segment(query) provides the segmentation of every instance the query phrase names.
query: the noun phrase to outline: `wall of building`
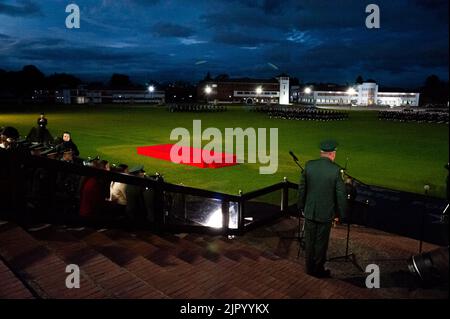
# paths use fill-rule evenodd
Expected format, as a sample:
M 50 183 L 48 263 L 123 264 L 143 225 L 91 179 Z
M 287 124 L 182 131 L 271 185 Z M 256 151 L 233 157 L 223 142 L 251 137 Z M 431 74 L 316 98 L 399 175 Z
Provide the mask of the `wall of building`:
M 225 81 L 206 81 L 201 83 L 200 83 L 197 89 L 197 95 L 199 99 L 204 101 L 233 102 L 239 103 L 243 102 L 245 103 L 249 100 L 255 103 L 278 103 L 279 91 L 279 86 L 278 82 L 248 81 L 249 82 Z M 205 91 L 206 87 L 210 87 L 211 91 L 208 95 Z M 258 88 L 261 88 L 261 93 L 256 92 Z
M 298 92 L 294 92 L 295 96 L 292 96 L 292 99 L 300 103 L 304 103 L 318 105 L 346 105 L 369 106 L 373 105 L 396 106 L 418 106 L 420 94 L 416 93 L 390 92 L 378 92 L 378 86 L 376 83 L 368 82 L 357 86 L 354 92 L 348 91 L 318 91 L 313 90 L 308 94 L 304 93 L 300 88 Z

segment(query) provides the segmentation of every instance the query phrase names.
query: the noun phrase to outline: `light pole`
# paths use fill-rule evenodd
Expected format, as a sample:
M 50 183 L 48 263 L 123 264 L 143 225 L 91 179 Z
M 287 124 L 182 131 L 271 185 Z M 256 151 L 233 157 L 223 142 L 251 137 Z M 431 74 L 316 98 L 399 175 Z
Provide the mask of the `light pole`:
M 349 96 L 350 106 L 350 110 L 352 106 L 352 97 L 356 92 L 356 90 L 352 87 L 351 87 L 347 90 L 347 95 Z
M 150 94 L 151 102 L 153 102 L 153 93 L 155 89 L 156 88 L 152 85 L 150 85 L 149 87 L 148 85 L 148 90 Z
M 256 89 L 256 93 L 259 100 L 260 98 L 261 93 L 262 95 L 263 90 L 261 86 L 258 86 Z
M 212 89 L 209 85 L 205 87 L 204 91 L 206 95 L 207 99 L 207 104 L 209 104 L 209 96 L 212 92 Z
M 310 96 L 309 96 L 312 92 L 312 89 L 310 87 L 306 87 L 304 90 L 304 94 L 308 95 L 308 100 L 309 98 L 310 100 Z M 315 102 L 313 99 L 313 103 L 315 107 Z

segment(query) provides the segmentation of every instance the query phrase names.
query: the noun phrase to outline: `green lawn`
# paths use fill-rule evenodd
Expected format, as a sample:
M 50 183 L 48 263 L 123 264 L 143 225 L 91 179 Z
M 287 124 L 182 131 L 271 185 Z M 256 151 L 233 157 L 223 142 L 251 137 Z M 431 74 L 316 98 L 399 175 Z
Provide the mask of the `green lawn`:
M 347 156 L 349 160 L 348 170 L 350 174 L 367 183 L 390 188 L 422 193 L 424 184 L 431 185 L 430 194 L 443 197 L 445 193 L 445 180 L 447 173 L 443 166 L 448 162 L 448 125 L 442 124 L 404 123 L 378 121 L 376 112 L 351 112 L 349 120 L 333 122 L 298 121 L 275 119 L 269 119 L 266 114 L 249 112 L 240 107 L 234 107 L 223 113 L 168 113 L 164 108 L 122 107 L 93 107 L 89 108 L 73 106 L 69 109 L 47 109 L 48 129 L 54 136 L 58 135 L 64 130 L 69 130 L 83 157 L 98 155 L 115 163 L 123 162 L 132 165 L 140 163 L 144 164 L 148 173 L 159 172 L 170 182 L 235 194 L 241 189 L 245 192 L 263 187 L 281 181 L 285 175 L 290 181 L 298 182 L 299 170 L 287 152 L 292 149 L 303 163 L 318 156 L 318 145 L 320 140 L 331 137 L 340 141 L 336 161 L 344 166 Z M 277 127 L 279 131 L 279 164 L 277 173 L 272 175 L 259 175 L 259 164 L 245 164 L 217 169 L 202 169 L 141 156 L 136 154 L 136 147 L 173 142 L 169 138 L 171 130 L 176 127 L 185 127 L 192 133 L 192 119 L 202 119 L 202 129 L 210 126 L 217 127 L 223 132 L 226 127 L 240 127 L 244 129 L 248 127 Z M 22 135 L 26 135 L 31 127 L 35 125 L 39 112 L 15 113 L 3 111 L 0 115 L 0 126 L 10 125 L 18 128 Z

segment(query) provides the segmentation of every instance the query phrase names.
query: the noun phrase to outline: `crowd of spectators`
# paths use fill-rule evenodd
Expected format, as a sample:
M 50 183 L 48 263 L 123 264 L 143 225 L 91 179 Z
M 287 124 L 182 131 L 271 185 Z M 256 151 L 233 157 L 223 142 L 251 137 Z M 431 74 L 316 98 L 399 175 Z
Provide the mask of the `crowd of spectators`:
M 53 211 L 58 210 L 57 214 L 47 218 L 62 224 L 100 225 L 115 224 L 135 226 L 154 222 L 154 192 L 151 188 L 118 182 L 113 180 L 113 174 L 92 174 L 84 176 L 72 172 L 75 170 L 53 170 L 48 165 L 44 167 L 25 166 L 22 172 L 25 181 L 24 190 L 27 208 L 32 211 L 41 212 L 44 219 L 49 210 Z M 157 180 L 160 176 L 146 176 L 143 165 L 130 168 L 125 164 L 112 164 L 105 160 L 98 157 L 92 158 L 82 158 L 78 148 L 69 131 L 62 132 L 61 136 L 51 141 L 45 138 L 49 135 L 46 126 L 48 122 L 41 114 L 40 120 L 45 119 L 45 125 L 40 126 L 33 128 L 30 132 L 37 133 L 30 137 L 20 138 L 18 131 L 11 127 L 0 128 L 0 151 L 19 150 L 25 154 L 32 156 L 39 156 L 79 166 L 87 166 L 97 170 L 109 171 L 121 174 Z

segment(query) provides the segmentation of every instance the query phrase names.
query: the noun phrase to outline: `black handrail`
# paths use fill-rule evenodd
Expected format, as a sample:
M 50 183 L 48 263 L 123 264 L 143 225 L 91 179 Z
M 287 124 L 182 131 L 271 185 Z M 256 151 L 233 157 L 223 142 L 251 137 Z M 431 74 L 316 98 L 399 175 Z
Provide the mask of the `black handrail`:
M 280 182 L 257 190 L 242 194 L 242 200 L 246 201 L 252 199 L 268 194 L 274 191 L 283 189 L 287 185 L 283 182 Z
M 237 202 L 241 200 L 241 196 L 236 195 L 232 195 L 224 193 L 207 190 L 186 186 L 173 184 L 164 182 L 162 187 L 164 191 L 174 192 L 179 193 L 211 198 L 229 201 Z

